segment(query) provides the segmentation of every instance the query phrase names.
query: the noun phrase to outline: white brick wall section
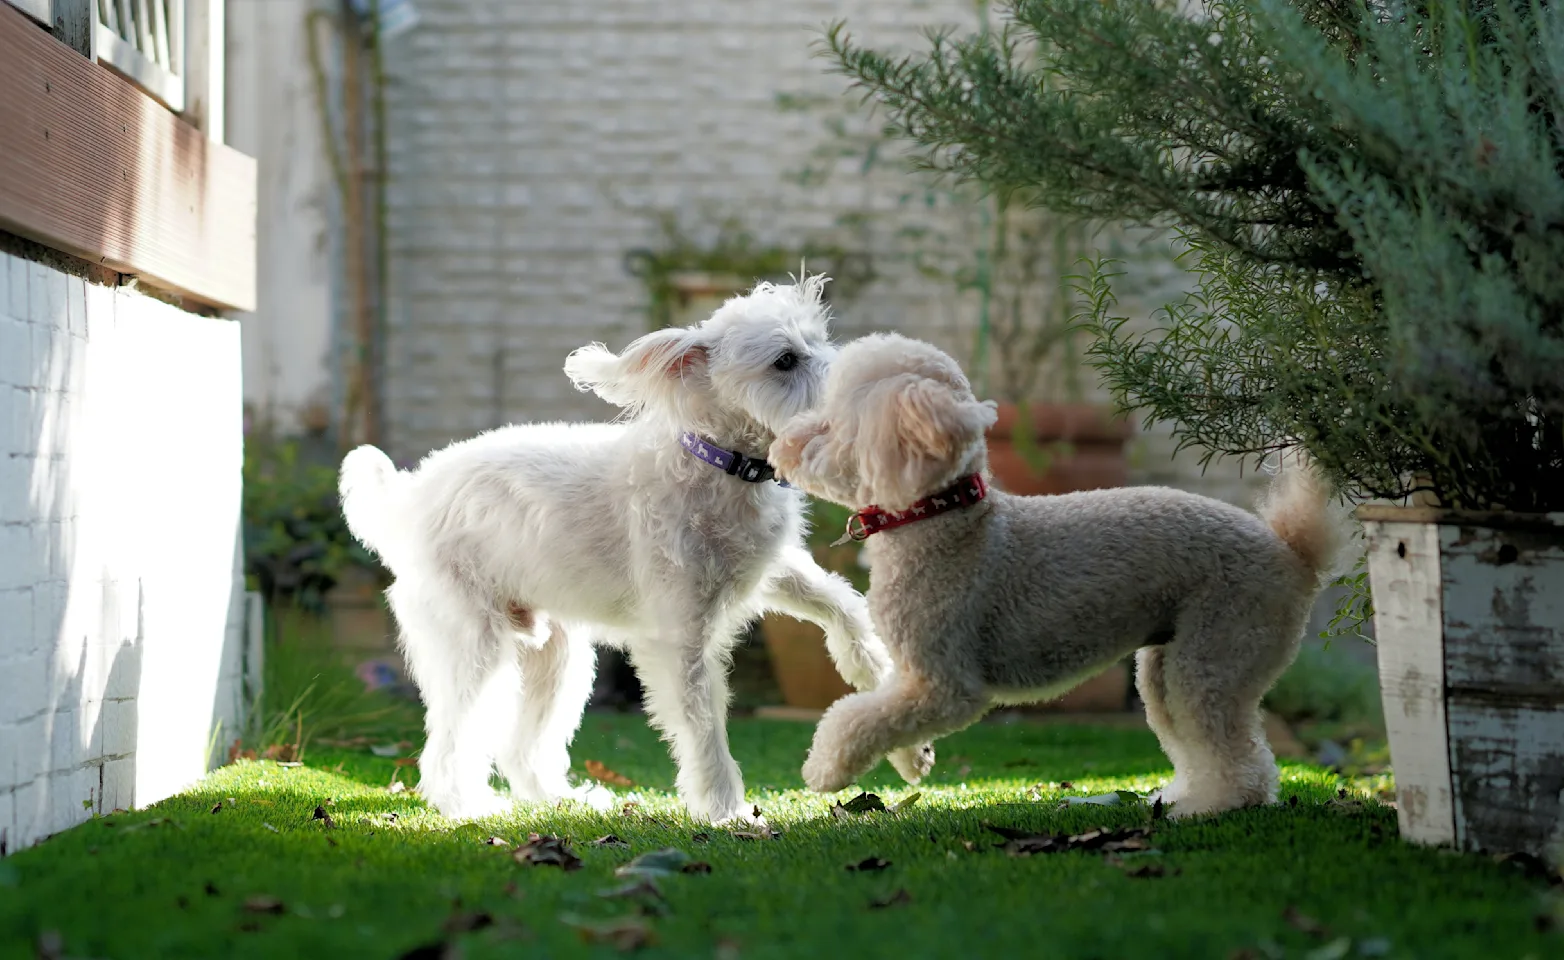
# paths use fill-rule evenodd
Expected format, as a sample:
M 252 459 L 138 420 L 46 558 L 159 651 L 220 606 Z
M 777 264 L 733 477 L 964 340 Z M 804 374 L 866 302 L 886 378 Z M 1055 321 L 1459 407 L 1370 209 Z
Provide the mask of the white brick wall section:
M 242 437 L 239 331 L 231 321 L 194 316 L 146 296 L 87 283 L 43 264 L 0 253 L 0 842 L 13 851 L 96 814 L 158 801 L 206 772 L 211 734 L 220 721 L 230 731 L 240 722 L 233 676 L 243 648 L 229 608 L 243 601 L 237 570 Z
M 845 167 L 828 184 L 806 187 L 788 180 L 827 139 L 823 113 L 780 111 L 778 93 L 835 97 L 847 87 L 810 48 L 821 24 L 845 16 L 854 35 L 874 45 L 923 50 L 923 27 L 975 24 L 970 0 L 805 0 L 784 4 L 663 0 L 419 0 L 420 25 L 387 45 L 392 279 L 386 385 L 388 445 L 397 458 L 412 459 L 435 447 L 508 421 L 607 418 L 611 408 L 571 388 L 560 368 L 569 350 L 596 339 L 619 347 L 644 330 L 646 291 L 622 266 L 627 250 L 659 244 L 658 217 L 674 213 L 686 228 L 709 237 L 724 219 L 736 219 L 762 242 L 793 246 L 824 238 L 871 257 L 880 278 L 838 309 L 838 338 L 892 328 L 933 341 L 968 361 L 977 300 L 919 275 L 894 235 L 905 226 L 951 232 L 952 212 L 901 201 L 917 184 L 888 164 L 866 180 Z M 1201 472 L 1194 454 L 1171 459 L 1171 443 L 1152 435 L 1135 450 L 1135 482 L 1169 482 L 1245 504 L 1253 491 L 1232 463 Z M 263 219 L 261 236 L 294 237 L 315 221 L 314 207 L 277 205 L 279 221 Z M 1143 303 L 1124 301 L 1131 315 L 1147 313 L 1184 279 L 1171 269 L 1145 277 Z M 298 110 L 298 98 L 281 89 L 260 94 L 256 112 L 281 125 Z M 319 369 L 316 341 L 305 337 L 283 367 L 295 371 Z M 281 303 L 253 327 L 282 330 L 301 315 L 298 303 Z M 839 228 L 840 217 L 872 210 L 867 235 Z M 319 147 L 299 146 L 300 156 L 277 169 L 311 170 Z M 306 0 L 278 0 L 273 15 L 300 21 Z M 278 267 L 273 285 L 295 288 L 298 269 Z M 322 288 L 311 296 L 324 314 L 330 294 Z M 253 400 L 270 402 L 259 384 Z

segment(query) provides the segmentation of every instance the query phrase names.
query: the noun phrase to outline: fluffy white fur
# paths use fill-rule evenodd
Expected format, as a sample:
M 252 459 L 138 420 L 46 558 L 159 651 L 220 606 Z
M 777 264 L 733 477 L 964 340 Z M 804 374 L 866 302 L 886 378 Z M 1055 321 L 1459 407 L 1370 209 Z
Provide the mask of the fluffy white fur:
M 779 425 L 816 404 L 833 354 L 821 295 L 824 277 L 789 286 L 763 285 L 724 304 L 703 324 L 648 333 L 617 356 L 598 343 L 573 352 L 564 367 L 574 383 L 625 409 L 619 424 L 515 424 L 433 452 L 413 472 L 398 472 L 381 450 L 365 445 L 346 456 L 340 478 L 345 516 L 352 530 L 396 575 L 389 593 L 408 663 L 426 706 L 428 738 L 420 763 L 422 794 L 443 813 L 456 818 L 493 814 L 510 806 L 488 783 L 495 760 L 515 800 L 547 801 L 570 795 L 568 750 L 590 692 L 595 665 L 593 641 L 625 647 L 646 689 L 649 714 L 671 743 L 680 794 L 693 815 L 719 821 L 745 814 L 743 783 L 725 736 L 728 655 L 743 624 L 764 610 L 778 610 L 820 624 L 842 676 L 860 689 L 872 689 L 889 672 L 889 659 L 870 626 L 865 601 L 843 579 L 821 570 L 803 546 L 802 494 L 771 483 L 746 483 L 688 455 L 678 441 L 686 429 L 750 456 L 763 456 Z M 904 751 L 906 773 L 916 777 L 918 756 Z M 790 370 L 777 368 L 784 353 L 797 358 Z M 603 792 L 583 791 L 588 801 L 607 801 Z
M 897 668 L 890 684 L 840 699 L 821 720 L 802 774 L 811 789 L 824 792 L 845 788 L 888 751 L 943 736 L 972 724 L 995 705 L 1050 700 L 1137 649 L 1137 683 L 1151 725 L 1176 771 L 1162 795 L 1177 816 L 1204 813 L 1275 801 L 1279 774 L 1259 721 L 1258 701 L 1296 654 L 1307 616 L 1339 548 L 1342 526 L 1330 509 L 1330 492 L 1311 467 L 1301 464 L 1281 473 L 1258 516 L 1215 500 L 1161 487 L 1124 488 L 1045 497 L 1020 497 L 993 490 L 981 503 L 872 535 L 870 609 Z M 780 474 L 812 494 L 852 507 L 900 510 L 972 473 L 988 474 L 984 433 L 995 417 L 992 405 L 978 402 L 955 361 L 928 344 L 893 335 L 874 335 L 844 346 L 829 376 L 823 405 L 786 426 L 770 450 Z

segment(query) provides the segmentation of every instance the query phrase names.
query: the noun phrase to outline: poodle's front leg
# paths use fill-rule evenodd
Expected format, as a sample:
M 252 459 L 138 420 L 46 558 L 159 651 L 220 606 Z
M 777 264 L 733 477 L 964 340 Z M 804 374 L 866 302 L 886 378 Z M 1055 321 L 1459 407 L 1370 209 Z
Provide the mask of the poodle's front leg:
M 650 638 L 632 643 L 629 652 L 645 690 L 645 703 L 650 719 L 668 738 L 677 769 L 676 787 L 692 817 L 718 822 L 747 815 L 740 769 L 731 755 L 726 732 L 726 716 L 729 697 L 725 662 L 713 652 L 722 646 L 706 644 L 704 635 L 694 634 L 670 642 L 670 638 Z
M 958 731 L 979 719 L 989 706 L 980 689 L 932 683 L 922 678 L 902 673 L 877 690 L 850 695 L 838 701 L 823 715 L 801 774 L 809 788 L 817 792 L 832 792 L 845 788 L 874 766 L 880 757 Z
M 844 578 L 821 568 L 807 551 L 799 547 L 789 547 L 783 554 L 779 565 L 762 591 L 761 601 L 766 607 L 818 625 L 824 630 L 828 650 L 841 676 L 859 690 L 871 690 L 881 685 L 893 671 L 892 661 L 884 644 L 874 631 L 866 600 Z

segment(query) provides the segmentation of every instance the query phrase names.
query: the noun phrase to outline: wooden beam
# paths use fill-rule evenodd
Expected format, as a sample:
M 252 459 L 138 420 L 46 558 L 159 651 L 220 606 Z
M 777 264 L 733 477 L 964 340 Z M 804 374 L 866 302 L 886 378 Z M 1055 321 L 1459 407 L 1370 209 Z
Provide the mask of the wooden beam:
M 256 302 L 256 233 L 257 181 L 255 160 L 208 138 L 117 75 L 80 57 L 7 5 L 0 4 L 0 167 L 0 228 L 122 272 L 140 276 L 146 282 L 223 309 L 253 310 Z

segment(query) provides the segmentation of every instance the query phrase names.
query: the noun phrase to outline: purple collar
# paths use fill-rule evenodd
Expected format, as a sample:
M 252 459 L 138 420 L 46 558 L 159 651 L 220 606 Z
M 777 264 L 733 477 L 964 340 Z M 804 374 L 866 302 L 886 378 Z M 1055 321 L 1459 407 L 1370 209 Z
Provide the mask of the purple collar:
M 684 449 L 697 458 L 745 482 L 758 483 L 774 480 L 782 487 L 791 486 L 776 477 L 774 468 L 765 459 L 748 457 L 738 452 L 724 449 L 692 432 L 686 432 L 681 435 L 680 442 Z

